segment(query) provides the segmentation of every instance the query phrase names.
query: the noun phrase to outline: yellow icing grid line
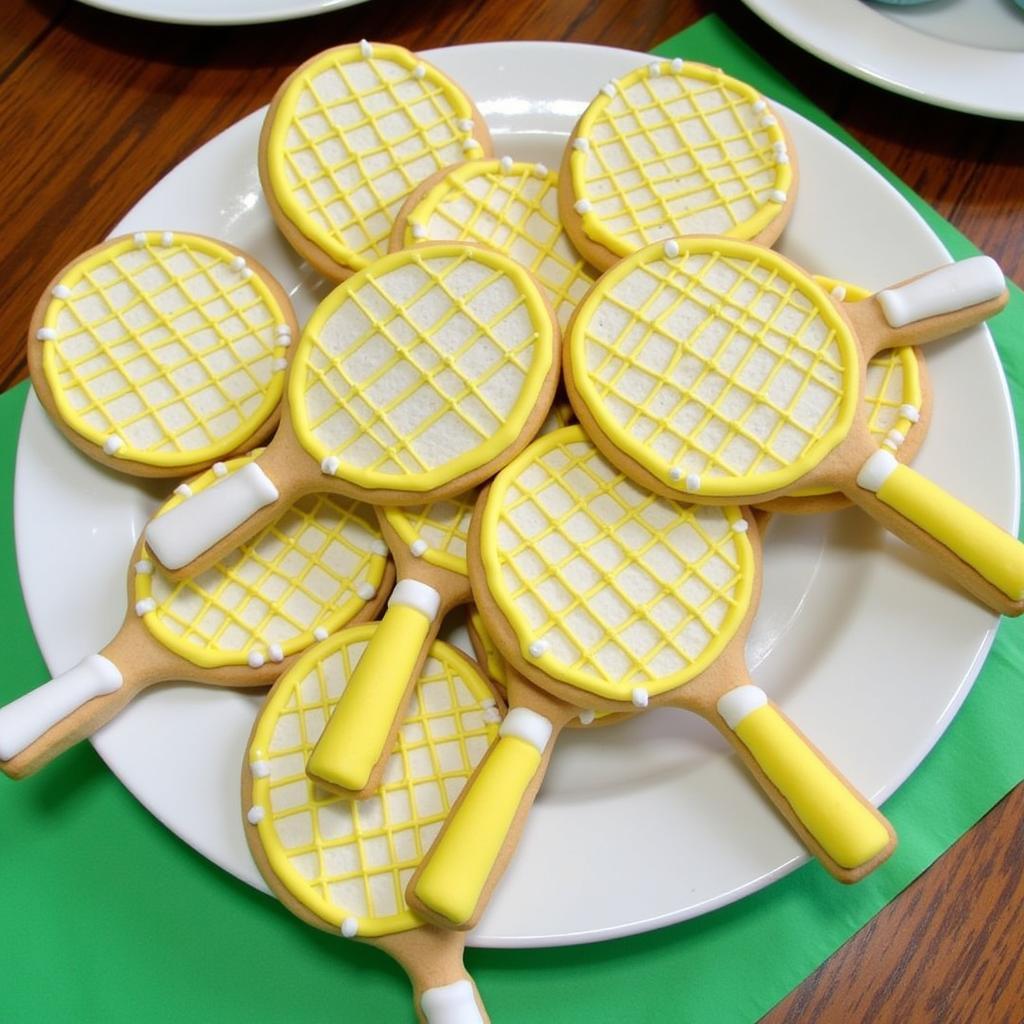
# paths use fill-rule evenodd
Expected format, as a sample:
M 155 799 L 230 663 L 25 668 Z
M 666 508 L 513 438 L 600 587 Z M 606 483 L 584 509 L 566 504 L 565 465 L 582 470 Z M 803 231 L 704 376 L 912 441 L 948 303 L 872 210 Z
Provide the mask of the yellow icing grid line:
M 306 815 L 312 828 L 311 840 L 285 849 L 291 861 L 303 860 L 305 884 L 325 905 L 364 920 L 387 918 L 406 911 L 405 892 L 409 879 L 435 836 L 460 791 L 497 731 L 484 721 L 482 700 L 474 697 L 461 676 L 432 656 L 427 662 L 410 711 L 402 727 L 381 788 L 374 796 L 359 801 L 343 798 L 315 786 L 305 775 L 304 766 L 338 698 L 329 697 L 329 667 L 322 662 L 296 687 L 280 717 L 295 715 L 300 733 L 297 742 L 269 750 L 270 771 L 268 809 L 279 839 L 286 846 L 277 827 L 298 815 Z M 325 858 L 346 848 L 353 863 L 345 870 L 331 869 Z M 339 902 L 347 882 L 361 892 L 363 908 Z M 445 706 L 426 711 L 423 695 L 429 686 L 433 701 L 446 692 Z M 281 802 L 275 796 L 297 785 L 305 789 L 305 798 L 298 802 L 288 793 Z M 345 662 L 344 678 L 352 677 L 349 646 L 338 651 Z M 326 835 L 320 813 L 329 821 L 334 816 L 337 836 Z M 442 766 L 439 747 L 455 760 Z M 382 884 L 385 891 L 382 899 L 376 888 Z
M 654 679 L 648 664 L 667 650 L 674 661 L 688 666 L 697 662 L 729 616 L 712 621 L 707 611 L 723 602 L 732 610 L 739 605 L 743 569 L 736 556 L 735 537 L 722 512 L 723 536 L 717 540 L 709 534 L 691 509 L 665 501 L 628 484 L 585 444 L 582 454 L 572 454 L 568 445 L 532 462 L 519 479 L 509 485 L 500 515 L 500 524 L 515 536 L 514 544 L 501 543 L 502 587 L 513 606 L 537 602 L 547 624 L 533 636 L 519 639 L 523 647 L 536 640 L 544 641 L 556 629 L 568 630 L 567 621 L 581 611 L 594 635 L 588 641 L 570 633 L 579 657 L 567 667 L 570 672 L 594 675 L 629 694 L 632 687 Z M 704 551 L 697 559 L 684 557 L 666 540 L 667 529 L 685 525 L 699 538 Z M 644 567 L 659 557 L 659 550 L 679 560 L 683 574 L 666 584 Z M 658 637 L 656 645 L 640 652 L 629 640 L 629 630 L 638 623 L 650 628 Z M 516 522 L 518 512 L 539 513 L 545 521 L 543 530 L 523 529 Z M 614 651 L 616 661 L 628 667 L 612 678 L 597 659 L 605 650 Z M 618 616 L 613 621 L 601 619 L 600 600 L 611 593 Z M 682 637 L 691 637 L 696 626 L 706 640 L 697 653 L 683 648 Z M 557 607 L 542 596 L 543 587 L 553 581 L 563 598 Z M 726 582 L 717 584 L 705 571 L 713 564 L 729 568 Z M 683 594 L 693 580 L 707 593 L 697 604 Z M 573 579 L 580 575 L 581 561 L 594 581 L 584 589 Z M 668 608 L 683 613 L 670 629 L 658 621 L 671 617 Z M 585 478 L 585 495 L 580 494 L 578 473 Z
M 868 418 L 868 428 L 878 441 L 885 438 L 889 430 L 900 418 L 899 408 L 906 403 L 916 404 L 906 395 L 907 383 L 904 374 L 904 366 L 901 353 L 897 351 L 890 351 L 874 357 L 869 364 L 869 382 L 875 376 L 870 373 L 872 367 L 881 369 L 883 373 L 876 390 L 873 383 L 866 398 L 869 409 Z M 898 387 L 893 388 L 894 380 L 898 381 Z M 895 392 L 895 397 L 888 397 Z
M 593 280 L 586 271 L 584 259 L 567 260 L 555 247 L 561 237 L 571 249 L 554 204 L 554 212 L 543 205 L 549 195 L 557 195 L 557 177 L 547 175 L 540 179 L 531 165 L 508 172 L 495 171 L 467 176 L 457 171 L 442 182 L 450 192 L 425 210 L 427 221 L 423 226 L 430 237 L 449 237 L 474 240 L 497 248 L 511 255 L 516 238 L 527 240 L 536 251 L 536 256 L 524 265 L 553 296 L 560 324 L 564 327 L 578 299 L 571 294 L 572 286 L 579 280 L 588 288 Z M 462 219 L 449 211 L 460 199 L 468 201 L 474 207 L 468 219 Z M 441 218 L 453 234 L 447 232 L 434 236 L 429 218 L 434 216 Z M 471 190 L 468 181 L 487 181 L 487 192 L 481 195 Z M 537 183 L 538 193 L 528 197 L 523 189 L 532 182 Z M 554 262 L 564 273 L 559 280 L 546 265 Z M 493 225 L 480 225 L 485 213 L 494 217 Z M 415 209 L 409 221 L 421 221 Z M 517 219 L 512 216 L 517 205 L 521 207 Z M 536 216 L 542 220 L 540 225 L 531 222 Z M 571 307 L 563 312 L 562 304 L 567 304 Z
M 639 309 L 630 308 L 606 291 L 601 299 L 618 307 L 631 318 L 620 338 L 639 322 L 644 331 L 629 351 L 615 342 L 609 348 L 586 324 L 586 341 L 604 352 L 588 373 L 603 401 L 610 395 L 632 410 L 621 426 L 630 433 L 642 423 L 650 427 L 643 440 L 647 450 L 661 450 L 660 439 L 669 437 L 680 461 L 690 452 L 700 452 L 714 475 L 749 476 L 763 470 L 765 462 L 787 465 L 795 461 L 829 430 L 844 396 L 845 367 L 829 355 L 835 331 L 830 327 L 821 343 L 805 343 L 804 334 L 821 318 L 814 302 L 768 264 L 710 254 L 698 271 L 660 273 L 651 262 L 641 268 L 659 283 Z M 684 304 L 699 307 L 704 319 L 691 335 L 698 339 L 711 324 L 735 311 L 734 320 L 713 353 L 704 355 L 688 344 L 679 344 L 662 376 L 666 387 L 653 386 L 640 406 L 618 387 L 625 373 L 644 369 L 639 357 L 661 323 Z M 793 415 L 811 382 L 832 395 L 813 426 L 796 422 Z M 757 389 L 747 386 L 737 379 L 756 353 L 769 353 L 775 364 Z M 737 437 L 758 452 L 742 473 L 728 463 L 726 452 Z M 799 384 L 788 391 L 786 404 L 773 401 L 767 394 L 784 368 L 799 374 Z M 722 293 L 707 283 L 708 274 L 721 262 L 738 275 L 730 289 Z M 746 425 L 747 420 L 768 407 L 777 420 L 763 441 Z M 701 370 L 684 391 L 672 384 L 683 360 L 701 360 Z M 720 365 L 734 339 L 754 338 L 732 370 Z M 800 451 L 788 456 L 773 446 L 785 430 L 788 437 L 802 436 Z M 721 412 L 721 406 L 738 392 L 749 401 L 742 414 L 733 417 Z M 712 402 L 699 397 L 700 388 L 713 374 L 725 383 Z M 712 422 L 725 426 L 717 444 L 701 444 L 701 437 Z M 684 431 L 677 425 L 685 406 L 698 407 L 700 416 Z M 782 313 L 794 314 L 802 321 L 798 329 L 778 327 Z M 772 312 L 766 318 L 755 311 L 765 295 L 774 299 Z M 756 294 L 739 302 L 734 296 L 745 284 L 754 286 Z M 679 394 L 670 407 L 655 402 L 671 392 Z M 660 310 L 653 319 L 643 312 L 655 306 Z M 774 346 L 766 337 L 771 331 L 779 341 Z M 667 306 L 661 298 L 664 292 L 672 296 Z
M 759 159 L 760 153 L 772 154 L 771 148 L 760 145 L 754 136 L 765 132 L 763 126 L 750 131 L 738 113 L 740 108 L 753 106 L 748 99 L 732 92 L 724 83 L 697 84 L 699 80 L 687 78 L 687 94 L 694 110 L 687 116 L 669 116 L 650 84 L 659 78 L 641 77 L 635 84 L 643 83 L 651 102 L 636 106 L 618 92 L 627 109 L 614 115 L 609 108 L 615 99 L 610 100 L 603 119 L 595 123 L 607 124 L 615 136 L 609 140 L 596 139 L 593 132 L 588 141 L 602 172 L 584 180 L 584 195 L 598 204 L 607 198 L 604 187 L 618 196 L 622 205 L 621 212 L 632 215 L 637 228 L 643 233 L 646 226 L 675 222 L 682 216 L 690 217 L 711 209 L 724 208 L 735 225 L 742 222 L 731 206 L 746 197 L 756 206 L 762 205 L 758 195 L 774 187 L 766 184 L 754 189 L 747 180 L 774 165 L 766 159 Z M 688 174 L 701 174 L 701 179 L 696 185 L 662 192 L 662 188 L 679 179 L 682 174 L 667 167 L 663 174 L 650 174 L 647 169 L 679 154 L 694 155 Z M 673 131 L 680 142 L 675 155 L 656 147 L 653 155 L 644 160 L 636 153 L 633 140 L 647 138 L 663 128 Z M 605 158 L 603 150 L 617 145 L 628 153 L 633 165 L 644 170 L 639 181 L 626 173 L 630 168 L 615 169 Z M 720 135 L 711 122 L 711 117 L 729 112 L 739 129 L 732 135 Z M 708 135 L 708 142 L 692 143 L 687 140 L 684 128 L 691 121 L 698 121 Z M 709 190 L 714 191 L 714 199 L 702 204 L 680 207 L 678 203 Z M 643 183 L 650 186 L 652 201 L 640 203 L 630 194 Z M 702 107 L 700 99 L 719 92 L 725 100 L 714 107 Z M 703 151 L 721 151 L 722 158 L 705 161 L 698 159 Z M 619 122 L 625 119 L 636 120 L 637 128 L 624 131 Z M 746 146 L 739 155 L 729 156 L 738 143 Z M 651 114 L 662 115 L 655 124 L 646 118 Z M 647 219 L 641 215 L 657 209 L 657 216 Z M 633 183 L 625 186 L 619 181 L 624 176 Z M 756 166 L 743 168 L 753 160 L 758 160 Z M 739 191 L 730 190 L 728 186 L 739 186 Z
M 303 94 L 312 98 L 313 106 L 293 114 L 291 126 L 302 138 L 301 146 L 284 145 L 284 160 L 297 181 L 305 185 L 311 201 L 304 212 L 319 214 L 330 235 L 361 257 L 367 253 L 376 256 L 386 254 L 390 221 L 381 229 L 369 225 L 369 218 L 404 199 L 429 174 L 411 175 L 405 165 L 427 155 L 434 163 L 431 173 L 444 165 L 434 149 L 458 139 L 451 123 L 457 115 L 448 104 L 444 89 L 425 78 L 416 79 L 410 69 L 404 79 L 385 80 L 374 60 L 364 62 L 377 73 L 378 83 L 373 89 L 356 89 L 344 69 L 347 62 L 335 58 L 327 66 L 318 64 L 305 77 Z M 419 90 L 415 104 L 428 103 L 436 117 L 427 124 L 415 121 L 408 101 L 397 96 L 395 84 L 414 82 Z M 332 103 L 321 98 L 314 85 L 314 78 L 333 69 L 349 93 Z M 358 170 L 359 186 L 371 192 L 374 201 L 363 209 L 350 197 L 356 189 L 340 182 L 339 175 L 353 166 Z M 373 183 L 385 174 L 398 172 L 406 186 L 388 201 Z M 388 117 L 406 117 L 415 127 L 400 135 L 384 139 L 378 123 Z M 343 140 L 345 135 L 371 129 L 380 144 L 355 153 Z M 342 127 L 333 123 L 332 108 L 352 103 L 357 106 L 362 119 Z M 319 167 L 319 176 L 304 174 L 295 156 L 310 153 Z M 329 130 L 318 136 L 307 131 L 306 123 L 319 113 Z M 341 142 L 342 157 L 332 162 L 323 149 L 331 142 Z M 355 226 L 367 241 L 361 246 L 353 246 L 344 234 Z M 370 109 L 382 97 L 389 103 L 386 109 Z M 416 139 L 422 144 L 419 152 L 411 153 L 408 145 Z M 439 130 L 447 128 L 445 139 L 436 138 Z M 327 187 L 322 194 L 317 186 L 321 183 Z M 343 208 L 347 220 L 339 215 Z M 395 157 L 396 149 L 404 155 Z
M 160 575 L 157 586 L 161 592 L 154 613 L 144 616 L 148 627 L 159 625 L 159 637 L 167 647 L 193 661 L 199 648 L 207 660 L 216 659 L 218 664 L 245 664 L 250 651 L 267 652 L 269 627 L 286 655 L 312 642 L 312 631 L 319 626 L 335 630 L 367 601 L 357 591 L 361 586 L 379 587 L 385 560 L 380 550 L 374 551 L 374 540 L 381 544 L 377 527 L 367 506 L 341 497 L 314 495 L 300 500 L 283 516 L 230 557 L 196 578 L 173 582 Z M 339 546 L 347 564 L 337 570 Z M 156 588 L 143 588 L 140 596 L 156 595 Z
M 428 548 L 421 555 L 425 561 L 466 575 L 468 571 L 466 560 L 469 528 L 474 506 L 475 492 L 468 496 L 434 502 L 421 506 L 386 509 L 385 513 L 392 526 L 405 542 L 411 545 L 419 541 L 426 543 Z
M 519 345 L 511 349 L 493 338 L 491 329 L 527 303 L 524 295 L 517 288 L 515 300 L 494 314 L 490 325 L 477 317 L 470 307 L 474 298 L 505 276 L 502 271 L 488 268 L 487 276 L 460 298 L 450 295 L 443 282 L 467 261 L 483 266 L 466 254 L 453 258 L 426 260 L 413 256 L 409 260 L 423 271 L 427 280 L 403 305 L 411 308 L 436 287 L 448 295 L 450 307 L 426 332 L 416 327 L 378 286 L 373 272 L 364 270 L 364 285 L 375 287 L 382 301 L 391 308 L 386 318 L 376 317 L 352 289 L 346 298 L 367 318 L 371 327 L 341 351 L 328 351 L 321 336 L 312 338 L 313 348 L 324 354 L 325 366 L 320 370 L 309 362 L 306 393 L 318 383 L 335 397 L 357 424 L 356 433 L 335 454 L 341 458 L 350 445 L 363 445 L 369 436 L 381 450 L 375 459 L 362 463 L 364 469 L 394 471 L 395 466 L 404 466 L 406 472 L 430 471 L 435 465 L 416 450 L 415 441 L 446 416 L 455 416 L 477 435 L 482 445 L 504 421 L 507 414 L 486 397 L 482 387 L 510 363 L 526 378 L 538 332 L 531 330 Z M 375 335 L 383 335 L 394 349 L 391 356 L 366 377 L 355 381 L 346 370 L 346 363 Z M 407 399 L 427 387 L 439 401 L 437 408 L 420 420 L 414 430 L 403 430 L 391 416 Z M 411 363 L 418 369 L 410 383 L 386 405 L 371 406 L 368 395 L 372 387 L 390 374 Z M 437 348 L 434 338 L 458 314 L 470 321 L 474 330 L 453 353 L 447 354 Z M 483 372 L 471 377 L 461 363 L 481 339 L 489 339 L 497 356 Z M 484 408 L 493 422 L 484 424 L 467 416 L 463 407 L 470 398 Z M 308 428 L 313 435 L 338 412 L 333 405 L 318 420 L 310 419 Z M 403 335 L 412 339 L 408 347 L 394 335 L 394 326 L 401 323 Z M 442 261 L 440 273 L 428 264 Z
M 249 279 L 239 276 L 229 284 L 219 284 L 211 269 L 234 273 L 211 256 L 203 263 L 196 252 L 180 244 L 159 250 L 148 245 L 111 258 L 93 269 L 86 269 L 61 308 L 75 320 L 75 334 L 85 333 L 93 343 L 73 356 L 64 341 L 72 332 L 64 331 L 52 344 L 62 392 L 69 397 L 76 391 L 86 402 L 72 406 L 75 422 L 98 414 L 108 426 L 103 433 L 120 435 L 148 420 L 159 427 L 159 436 L 142 451 L 172 449 L 179 452 L 194 452 L 203 445 L 182 443 L 182 439 L 198 428 L 209 446 L 218 443 L 223 436 L 250 417 L 264 397 L 272 367 L 274 315 Z M 133 281 L 152 271 L 161 271 L 168 280 L 160 287 L 143 291 Z M 77 308 L 96 299 L 108 310 L 101 319 L 85 322 Z M 176 292 L 189 301 L 168 315 L 156 308 L 161 296 L 175 297 Z M 129 303 L 116 310 L 107 296 L 123 284 L 135 294 Z M 210 425 L 231 412 L 237 414 L 226 429 L 215 431 Z M 148 315 L 144 326 L 130 326 L 129 315 L 140 310 Z M 122 263 L 144 252 L 151 260 L 127 269 Z M 184 274 L 170 265 L 188 259 L 192 268 Z M 174 325 L 197 316 L 198 325 L 183 330 Z M 267 364 L 261 380 L 251 367 L 262 359 Z M 217 345 L 196 337 L 215 330 Z M 168 416 L 185 405 L 190 419 Z M 226 310 L 212 314 L 211 307 L 222 301 Z M 145 342 L 146 335 L 161 332 L 160 340 Z M 260 331 L 272 331 L 266 342 L 258 340 Z M 116 270 L 116 279 L 106 280 L 107 268 Z M 121 383 L 115 390 L 105 390 L 115 379 Z M 252 294 L 248 301 L 237 296 L 244 290 Z M 218 408 L 205 407 L 214 398 Z M 116 337 L 106 337 L 116 327 Z

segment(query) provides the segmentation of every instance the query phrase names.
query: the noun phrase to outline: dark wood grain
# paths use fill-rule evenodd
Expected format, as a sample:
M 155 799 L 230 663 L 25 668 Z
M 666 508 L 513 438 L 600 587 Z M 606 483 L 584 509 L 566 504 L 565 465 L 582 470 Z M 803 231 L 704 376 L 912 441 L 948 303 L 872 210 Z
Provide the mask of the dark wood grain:
M 0 303 L 6 328 L 0 342 L 0 387 L 6 388 L 26 375 L 22 336 L 38 292 L 61 265 L 102 238 L 145 192 L 194 149 L 269 99 L 287 71 L 324 46 L 360 38 L 385 38 L 416 49 L 500 39 L 563 39 L 645 50 L 713 10 L 977 244 L 994 256 L 1018 285 L 1024 283 L 1024 126 L 927 107 L 846 76 L 791 45 L 737 3 L 701 0 L 381 0 L 321 17 L 277 25 L 203 29 L 149 24 L 99 12 L 68 0 L 8 0 L 0 6 Z M 853 1024 L 857 1022 L 1019 1024 L 1024 1018 L 1024 846 L 1024 789 L 1019 789 L 763 1020 L 765 1024 Z

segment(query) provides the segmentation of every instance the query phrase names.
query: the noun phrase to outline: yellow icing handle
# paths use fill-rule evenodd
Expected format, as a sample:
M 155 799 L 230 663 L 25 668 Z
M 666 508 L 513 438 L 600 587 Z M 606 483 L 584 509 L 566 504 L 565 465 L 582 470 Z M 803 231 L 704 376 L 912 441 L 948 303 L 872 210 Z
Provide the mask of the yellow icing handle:
M 412 684 L 412 677 L 425 646 L 431 637 L 440 602 L 436 591 L 423 584 L 416 584 L 415 596 L 422 599 L 407 602 L 410 591 L 402 585 L 416 582 L 403 580 L 396 587 L 383 618 L 376 628 L 307 763 L 307 774 L 318 781 L 347 791 L 360 792 L 368 786 L 374 770 L 388 754 L 386 744 Z
M 858 485 L 875 492 L 878 499 L 939 542 L 1014 602 L 1024 600 L 1024 544 L 917 472 L 895 461 L 884 458 L 889 453 L 881 452 L 868 460 L 858 476 Z M 877 470 L 873 479 L 871 469 Z
M 756 686 L 741 686 L 726 695 L 719 703 L 719 711 L 766 776 L 782 795 L 799 821 L 830 858 L 843 869 L 855 869 L 870 862 L 887 848 L 893 840 L 881 814 L 848 786 Z
M 424 861 L 412 891 L 421 904 L 458 928 L 474 920 L 483 898 L 485 889 L 506 843 L 509 855 L 517 837 L 513 830 L 517 815 L 541 766 L 544 748 L 551 728 L 546 719 L 524 707 L 511 711 L 503 724 L 501 737 L 483 761 Z M 539 728 L 525 734 L 515 729 L 517 716 L 522 722 L 528 715 Z

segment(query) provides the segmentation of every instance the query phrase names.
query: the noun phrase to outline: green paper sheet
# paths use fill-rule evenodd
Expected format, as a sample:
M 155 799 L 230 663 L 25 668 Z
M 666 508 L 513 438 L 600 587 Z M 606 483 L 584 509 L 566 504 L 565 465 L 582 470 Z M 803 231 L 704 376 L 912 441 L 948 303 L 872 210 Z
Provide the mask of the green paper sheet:
M 401 971 L 379 952 L 312 930 L 270 900 L 211 865 L 166 831 L 122 787 L 84 743 L 36 777 L 15 785 L 0 779 L 0 1016 L 4 1024 L 211 1022 L 222 1024 L 412 1021 L 409 990 Z M 759 893 L 707 916 L 645 935 L 587 946 L 529 951 L 469 951 L 466 958 L 497 1024 L 666 1020 L 680 1024 L 749 1024 L 759 1018 L 930 864 L 1024 776 L 1024 746 L 1017 723 L 1024 721 L 1024 688 L 1017 677 L 1024 658 L 1024 623 L 1005 621 L 980 679 L 944 738 L 884 809 L 902 838 L 897 854 L 857 888 L 839 887 L 814 863 Z M 0 702 L 47 676 L 24 612 L 17 576 L 11 516 L 14 456 L 26 389 L 23 385 L 0 398 L 0 590 L 4 611 L 5 672 L 0 677 Z M 718 19 L 710 16 L 659 47 L 657 53 L 709 62 L 752 83 L 837 136 L 878 167 L 868 154 L 738 40 Z M 1024 294 L 1013 288 L 1011 311 L 998 318 L 996 338 L 1018 410 L 1024 410 Z M 956 257 L 972 255 L 974 247 L 891 175 L 878 168 L 907 196 Z M 732 970 L 740 962 L 757 969 Z

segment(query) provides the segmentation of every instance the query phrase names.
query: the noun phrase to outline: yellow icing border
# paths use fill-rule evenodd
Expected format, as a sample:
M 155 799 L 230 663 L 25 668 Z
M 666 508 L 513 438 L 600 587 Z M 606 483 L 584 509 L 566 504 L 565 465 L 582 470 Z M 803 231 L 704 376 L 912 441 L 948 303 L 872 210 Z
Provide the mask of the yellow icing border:
M 114 454 L 115 459 L 162 467 L 185 467 L 211 461 L 234 450 L 246 442 L 275 409 L 284 393 L 284 368 L 273 371 L 264 391 L 263 399 L 255 411 L 216 443 L 185 451 L 147 452 L 133 447 L 126 441 Z M 57 351 L 61 344 L 60 337 L 40 342 L 43 346 L 42 366 L 55 403 L 63 421 L 80 436 L 101 448 L 112 432 L 99 430 L 80 417 L 65 397 Z M 66 268 L 55 288 L 62 286 L 73 290 L 86 274 L 129 251 L 142 249 L 133 235 L 120 237 Z M 171 246 L 195 250 L 229 265 L 238 257 L 211 239 L 174 231 Z M 259 273 L 255 271 L 243 282 L 252 287 L 274 318 L 270 330 L 290 325 L 277 299 Z M 53 297 L 47 306 L 42 322 L 43 329 L 56 330 L 59 315 L 67 300 Z M 147 249 L 163 249 L 163 232 L 140 232 Z M 274 348 L 261 354 L 260 358 L 284 360 L 287 349 L 275 339 Z M 172 282 L 181 283 L 177 277 L 171 276 Z M 206 322 L 209 329 L 216 331 L 216 327 Z
M 687 493 L 685 477 L 673 479 L 671 466 L 621 427 L 608 412 L 587 371 L 586 328 L 597 307 L 620 281 L 649 262 L 680 262 L 694 255 L 717 255 L 744 261 L 755 260 L 794 284 L 817 306 L 822 317 L 831 329 L 849 380 L 856 380 L 861 351 L 851 329 L 821 286 L 773 250 L 752 243 L 721 237 L 687 236 L 649 245 L 620 261 L 600 278 L 578 309 L 566 341 L 566 353 L 571 365 L 575 389 L 602 431 L 611 443 L 685 499 Z M 756 484 L 751 476 L 702 475 L 699 494 L 703 497 L 729 499 L 771 492 L 787 486 L 808 473 L 847 436 L 861 398 L 858 387 L 846 386 L 834 424 L 795 461 L 779 469 L 756 474 Z M 678 242 L 678 257 L 666 256 L 665 247 L 669 241 Z
M 732 91 L 752 104 L 764 99 L 753 87 L 714 68 L 700 64 L 684 62 L 680 71 L 673 70 L 673 61 L 667 59 L 646 64 L 610 83 L 620 94 L 642 79 L 652 77 L 653 65 L 659 68 L 658 75 L 691 78 Z M 593 210 L 579 214 L 583 231 L 588 238 L 619 256 L 626 256 L 638 250 L 608 229 Z M 779 215 L 785 204 L 770 200 L 764 202 L 754 216 L 733 226 L 722 237 L 751 238 L 757 235 Z M 573 139 L 588 139 L 612 98 L 602 91 L 591 102 L 576 126 Z M 585 198 L 587 152 L 574 149 L 569 157 L 572 194 L 575 202 Z M 793 183 L 792 164 L 776 163 L 776 177 L 773 189 L 786 192 Z M 762 126 L 772 143 L 786 143 L 786 138 L 778 122 Z
M 180 635 L 166 626 L 161 615 L 161 604 L 141 617 L 147 629 L 162 646 L 193 664 L 205 668 L 238 667 L 247 665 L 252 645 L 237 650 L 215 649 L 183 641 Z M 321 627 L 332 634 L 341 629 L 366 606 L 366 601 L 354 592 L 343 604 L 333 606 L 323 618 L 310 628 L 280 643 L 285 657 L 310 647 L 315 641 L 313 630 Z M 365 580 L 379 590 L 388 561 L 388 554 L 371 552 Z M 133 570 L 133 589 L 135 602 L 153 598 L 152 573 L 141 573 Z M 193 494 L 202 491 L 221 478 L 211 469 L 190 481 L 188 486 Z M 225 462 L 228 474 L 255 460 L 264 449 L 256 449 L 252 453 Z M 174 494 L 157 512 L 157 516 L 175 507 L 186 499 L 184 495 Z M 143 544 L 139 557 L 152 563 L 156 572 L 160 572 L 159 565 Z M 366 526 L 380 537 L 375 519 L 367 506 Z M 342 504 L 351 500 L 336 495 L 331 500 Z M 259 536 L 245 545 L 243 551 L 259 541 Z M 284 518 L 292 512 L 290 507 L 278 518 Z M 219 572 L 216 565 L 207 572 Z M 267 602 L 269 607 L 276 607 L 276 602 Z M 382 553 L 387 551 L 381 538 Z
M 359 42 L 326 50 L 294 74 L 281 94 L 277 97 L 274 118 L 270 126 L 265 153 L 266 166 L 276 201 L 289 220 L 303 236 L 341 265 L 359 270 L 369 265 L 371 261 L 340 242 L 322 228 L 297 201 L 285 169 L 286 138 L 295 116 L 297 102 L 313 78 L 334 65 L 379 60 L 390 61 L 412 72 L 418 67 L 423 67 L 422 82 L 443 92 L 453 111 L 451 131 L 453 141 L 465 134 L 466 140 L 475 139 L 475 127 L 468 132 L 459 129 L 458 120 L 474 120 L 474 109 L 462 91 L 436 68 L 421 61 L 417 55 L 402 47 L 390 44 L 373 43 L 370 57 L 365 56 Z M 371 185 L 371 179 L 364 179 L 364 184 Z
M 253 762 L 265 760 L 279 719 L 295 690 L 320 662 L 346 646 L 369 641 L 377 627 L 377 623 L 368 623 L 341 631 L 305 653 L 278 682 L 263 705 L 247 750 L 246 771 Z M 318 918 L 336 929 L 350 916 L 336 904 L 320 896 L 292 864 L 287 853 L 278 841 L 270 808 L 270 775 L 252 779 L 252 805 L 264 809 L 264 815 L 256 825 L 246 824 L 246 828 L 256 828 L 263 851 L 276 877 L 292 896 Z M 482 677 L 478 666 L 454 647 L 436 640 L 427 655 L 435 659 L 462 682 L 480 705 L 494 701 L 494 694 Z M 399 913 L 380 918 L 357 918 L 359 937 L 376 937 L 410 930 L 423 925 L 423 920 L 407 908 Z M 488 723 L 484 730 L 491 744 L 497 739 L 499 723 Z M 461 730 L 452 737 L 439 738 L 437 742 L 448 742 L 455 736 L 462 736 L 460 715 L 453 715 Z M 327 796 L 339 802 L 344 798 Z M 313 745 L 305 744 L 311 752 Z
M 532 341 L 524 344 L 523 348 L 532 347 L 534 357 L 524 377 L 522 389 L 513 409 L 497 431 L 479 445 L 432 469 L 418 472 L 387 473 L 339 461 L 335 474 L 363 488 L 425 492 L 438 488 L 495 460 L 519 438 L 536 407 L 539 396 L 556 356 L 555 329 L 547 307 L 537 287 L 526 270 L 510 258 L 496 251 L 456 242 L 420 246 L 395 252 L 374 262 L 371 266 L 347 279 L 322 301 L 307 324 L 293 358 L 295 366 L 288 383 L 288 399 L 294 433 L 302 447 L 319 463 L 336 454 L 314 436 L 308 421 L 305 399 L 309 354 L 316 338 L 352 292 L 358 291 L 367 281 L 412 263 L 419 264 L 428 260 L 468 258 L 507 276 L 523 297 L 534 328 Z
M 419 522 L 430 521 L 429 511 L 436 503 L 431 503 L 426 506 L 416 507 L 392 507 L 380 509 L 388 522 L 404 543 L 411 546 L 415 541 L 422 539 L 415 529 L 413 519 Z M 446 547 L 441 549 L 429 545 L 420 557 L 424 562 L 463 576 L 468 576 L 468 566 L 466 558 L 455 554 Z M 451 503 L 462 507 L 465 498 L 471 497 L 468 507 L 471 517 L 476 495 L 474 491 L 469 495 L 460 495 L 451 499 L 444 499 L 445 503 Z M 468 548 L 468 522 L 465 535 L 456 530 L 456 535 L 462 538 Z
M 480 544 L 481 559 L 489 592 L 519 643 L 521 658 L 549 677 L 593 696 L 623 702 L 629 699 L 621 684 L 607 678 L 565 667 L 550 651 L 535 657 L 529 653 L 529 645 L 537 630 L 515 603 L 505 585 L 502 572 L 502 553 L 498 541 L 498 531 L 507 490 L 513 484 L 526 493 L 520 478 L 532 465 L 554 450 L 583 442 L 592 445 L 581 426 L 570 426 L 539 437 L 495 478 L 491 485 L 481 519 Z M 717 634 L 698 657 L 684 669 L 672 675 L 653 680 L 646 687 L 651 696 L 667 693 L 693 679 L 710 665 L 730 641 L 746 615 L 752 597 L 757 569 L 755 554 L 747 532 L 733 532 L 732 536 L 741 573 L 741 582 L 734 601 Z M 744 518 L 738 506 L 721 506 L 722 513 L 732 524 Z M 657 531 L 645 520 L 644 529 L 660 538 L 668 547 L 667 530 Z M 690 506 L 679 504 L 680 518 L 686 518 Z M 603 459 L 595 446 L 594 456 Z M 540 552 L 535 549 L 534 554 L 540 559 Z

